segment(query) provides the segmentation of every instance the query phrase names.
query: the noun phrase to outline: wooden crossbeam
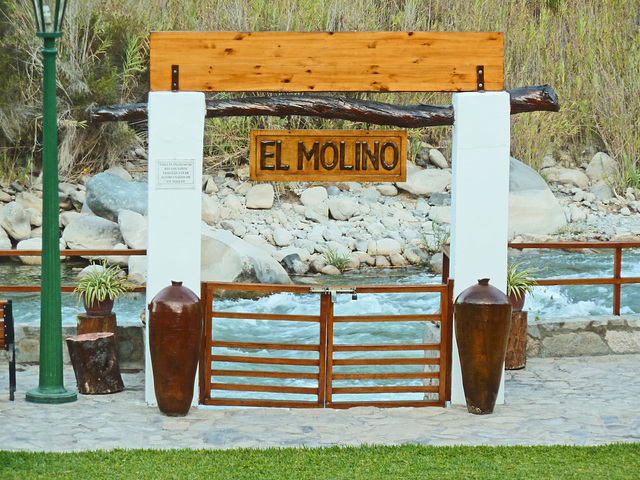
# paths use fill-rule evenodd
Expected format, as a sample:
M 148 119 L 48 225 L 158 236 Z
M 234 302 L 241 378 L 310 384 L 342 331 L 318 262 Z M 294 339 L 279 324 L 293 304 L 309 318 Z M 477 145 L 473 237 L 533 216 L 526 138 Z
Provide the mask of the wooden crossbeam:
M 376 92 L 397 91 L 443 91 L 452 92 L 486 90 L 503 91 L 503 35 L 499 32 L 220 32 L 152 32 L 150 39 L 150 87 L 152 91 L 240 91 L 289 92 L 366 91 Z

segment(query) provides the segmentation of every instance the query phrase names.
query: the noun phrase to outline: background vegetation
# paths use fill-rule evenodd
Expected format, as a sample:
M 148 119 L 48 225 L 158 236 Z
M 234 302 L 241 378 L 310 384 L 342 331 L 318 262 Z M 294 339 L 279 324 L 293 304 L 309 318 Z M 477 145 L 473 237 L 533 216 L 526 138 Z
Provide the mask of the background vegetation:
M 505 69 L 506 89 L 548 82 L 558 93 L 562 107 L 561 113 L 533 113 L 512 117 L 512 155 L 537 168 L 545 155 L 550 153 L 568 165 L 579 165 L 598 150 L 606 151 L 624 167 L 622 185 L 640 186 L 640 2 L 636 0 L 605 0 L 594 2 L 575 0 L 298 0 L 70 0 L 63 39 L 59 43 L 59 74 L 60 162 L 63 174 L 103 169 L 144 143 L 144 128 L 118 123 L 92 125 L 87 122 L 89 107 L 145 101 L 148 88 L 148 32 L 155 30 L 245 30 L 345 31 L 350 30 L 505 31 Z M 38 168 L 40 149 L 41 75 L 40 40 L 35 37 L 30 0 L 0 0 L 0 176 L 18 177 Z M 236 166 L 246 157 L 249 128 L 306 127 L 361 128 L 346 122 L 332 122 L 295 117 L 286 119 L 260 118 L 228 118 L 207 121 L 205 147 L 208 165 Z M 402 103 L 450 104 L 450 94 L 397 94 L 377 96 L 378 100 Z M 429 128 L 410 132 L 411 140 L 427 141 L 449 153 L 449 128 Z
M 122 450 L 73 453 L 12 452 L 0 451 L 0 477 L 6 480 L 14 479 L 47 480 L 76 478 L 89 479 L 205 479 L 209 480 L 220 479 L 344 479 L 355 480 L 396 479 L 411 480 L 436 479 L 440 480 L 457 479 L 502 480 L 519 479 L 571 480 L 636 479 L 640 466 L 640 446 L 636 444 L 617 444 L 594 447 L 563 446 L 505 447 L 439 447 L 419 445 L 387 446 L 337 447 L 320 449 L 292 448 L 275 449 L 195 450 Z

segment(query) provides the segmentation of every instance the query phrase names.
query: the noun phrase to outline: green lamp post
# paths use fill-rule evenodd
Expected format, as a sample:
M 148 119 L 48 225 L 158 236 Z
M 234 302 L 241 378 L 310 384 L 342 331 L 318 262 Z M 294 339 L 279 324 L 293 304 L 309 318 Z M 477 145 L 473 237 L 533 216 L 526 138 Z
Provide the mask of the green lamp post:
M 73 402 L 77 400 L 77 391 L 64 388 L 63 379 L 60 273 L 58 170 L 57 133 L 56 58 L 57 52 L 54 40 L 62 36 L 62 24 L 66 8 L 67 0 L 32 0 L 33 2 L 38 37 L 43 38 L 44 46 L 42 50 L 43 60 L 43 120 L 42 135 L 43 153 L 42 157 L 43 171 L 43 203 L 41 293 L 40 365 L 39 374 L 39 386 L 25 393 L 28 402 L 54 404 Z

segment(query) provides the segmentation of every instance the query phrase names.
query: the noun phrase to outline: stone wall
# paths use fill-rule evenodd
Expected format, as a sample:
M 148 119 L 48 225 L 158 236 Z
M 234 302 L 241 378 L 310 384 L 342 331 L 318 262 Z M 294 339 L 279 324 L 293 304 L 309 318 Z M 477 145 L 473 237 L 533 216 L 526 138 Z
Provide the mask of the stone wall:
M 527 357 L 554 357 L 592 355 L 623 354 L 640 353 L 640 315 L 574 317 L 562 318 L 533 318 L 529 315 L 528 323 Z

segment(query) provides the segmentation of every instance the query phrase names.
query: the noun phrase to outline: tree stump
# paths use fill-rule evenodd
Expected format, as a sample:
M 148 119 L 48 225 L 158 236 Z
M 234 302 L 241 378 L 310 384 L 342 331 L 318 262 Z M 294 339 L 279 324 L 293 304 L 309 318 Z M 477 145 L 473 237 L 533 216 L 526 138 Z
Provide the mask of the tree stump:
M 120 373 L 117 354 L 117 345 L 114 333 L 103 332 L 101 333 L 90 333 L 68 338 L 66 340 L 78 387 L 79 394 L 102 394 L 119 392 L 125 388 Z
M 86 313 L 82 313 L 77 316 L 77 334 L 80 335 L 89 333 L 108 332 L 114 333 L 117 342 L 117 327 L 116 314 L 112 312 L 109 315 L 99 316 L 90 315 Z
M 510 333 L 508 339 L 507 350 L 505 360 L 505 369 L 510 370 L 521 369 L 526 366 L 526 353 L 527 331 L 527 311 L 512 312 Z

